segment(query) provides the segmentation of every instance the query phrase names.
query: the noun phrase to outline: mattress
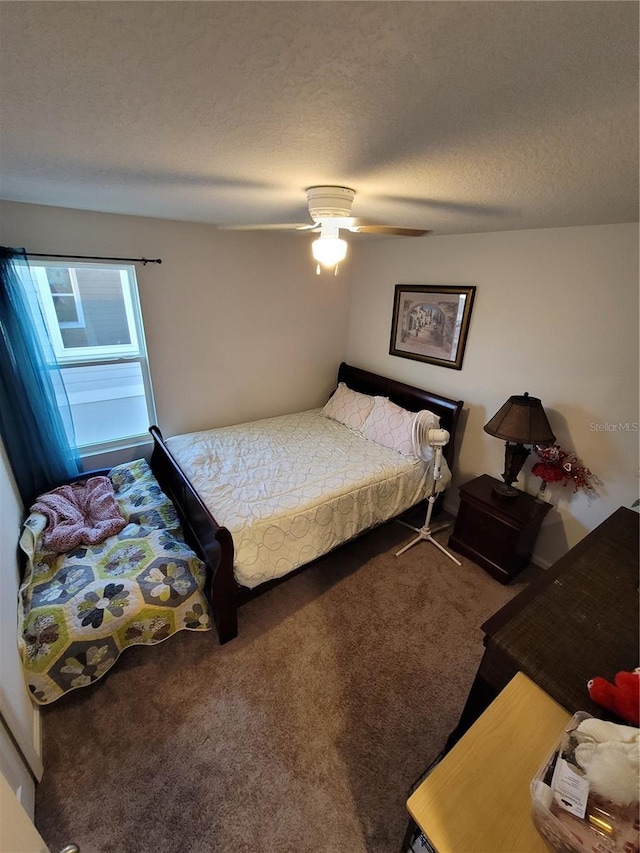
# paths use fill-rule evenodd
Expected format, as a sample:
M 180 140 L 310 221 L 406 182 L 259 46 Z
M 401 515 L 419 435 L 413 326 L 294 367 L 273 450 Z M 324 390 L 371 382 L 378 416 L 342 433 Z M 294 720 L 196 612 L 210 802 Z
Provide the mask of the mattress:
M 405 457 L 320 414 L 319 409 L 167 438 L 166 444 L 217 522 L 231 531 L 235 548 L 234 574 L 239 585 L 250 588 L 282 576 L 324 554 L 362 532 L 389 519 L 421 500 L 430 489 L 430 464 Z

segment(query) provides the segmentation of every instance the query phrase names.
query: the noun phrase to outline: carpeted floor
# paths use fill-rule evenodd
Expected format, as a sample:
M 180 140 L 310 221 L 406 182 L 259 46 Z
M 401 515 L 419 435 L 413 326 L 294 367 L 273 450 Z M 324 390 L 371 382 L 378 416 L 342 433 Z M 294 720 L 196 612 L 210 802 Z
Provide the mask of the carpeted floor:
M 85 853 L 294 853 L 398 853 L 406 825 L 405 802 L 412 783 L 439 753 L 460 712 L 483 651 L 480 624 L 522 588 L 536 570 L 530 569 L 506 588 L 466 559 L 461 569 L 424 541 L 398 559 L 393 554 L 412 534 L 393 521 L 342 548 L 240 610 L 240 637 L 221 648 L 211 633 L 182 632 L 159 646 L 129 648 L 103 682 L 71 694 L 43 710 L 45 776 L 36 793 L 36 825 L 53 851 L 72 841 Z M 448 530 L 436 537 L 445 544 Z

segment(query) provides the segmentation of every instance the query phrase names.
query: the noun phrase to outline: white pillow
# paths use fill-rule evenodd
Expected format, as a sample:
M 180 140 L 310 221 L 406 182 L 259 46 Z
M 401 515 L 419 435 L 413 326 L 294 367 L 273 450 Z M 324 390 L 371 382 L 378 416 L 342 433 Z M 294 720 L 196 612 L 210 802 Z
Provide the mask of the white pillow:
M 372 410 L 361 430 L 364 437 L 396 451 L 409 458 L 416 459 L 413 447 L 412 431 L 416 413 L 407 410 L 382 397 L 375 397 Z
M 374 403 L 374 397 L 354 391 L 341 382 L 332 396 L 322 410 L 321 414 L 328 418 L 333 419 L 356 431 L 359 431 L 372 411 Z

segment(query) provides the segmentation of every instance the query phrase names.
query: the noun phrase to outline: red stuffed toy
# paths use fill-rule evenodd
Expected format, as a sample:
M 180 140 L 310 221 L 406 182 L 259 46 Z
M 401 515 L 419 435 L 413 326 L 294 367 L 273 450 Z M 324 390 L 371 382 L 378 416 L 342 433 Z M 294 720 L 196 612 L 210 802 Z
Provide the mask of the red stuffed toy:
M 599 705 L 611 711 L 621 718 L 635 726 L 640 726 L 640 667 L 632 672 L 620 672 L 615 675 L 615 685 L 600 676 L 590 680 L 587 685 L 590 698 Z

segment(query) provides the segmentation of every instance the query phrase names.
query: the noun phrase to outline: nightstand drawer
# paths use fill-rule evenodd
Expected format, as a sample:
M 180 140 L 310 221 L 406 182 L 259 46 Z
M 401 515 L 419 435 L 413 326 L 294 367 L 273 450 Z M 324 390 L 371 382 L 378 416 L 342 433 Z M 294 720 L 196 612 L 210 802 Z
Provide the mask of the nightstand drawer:
M 462 516 L 460 525 L 462 532 L 458 531 L 458 536 L 454 533 L 454 537 L 462 539 L 465 543 L 487 559 L 499 565 L 502 564 L 513 548 L 513 528 L 499 519 L 493 517 L 470 505 L 465 505 L 461 510 Z

